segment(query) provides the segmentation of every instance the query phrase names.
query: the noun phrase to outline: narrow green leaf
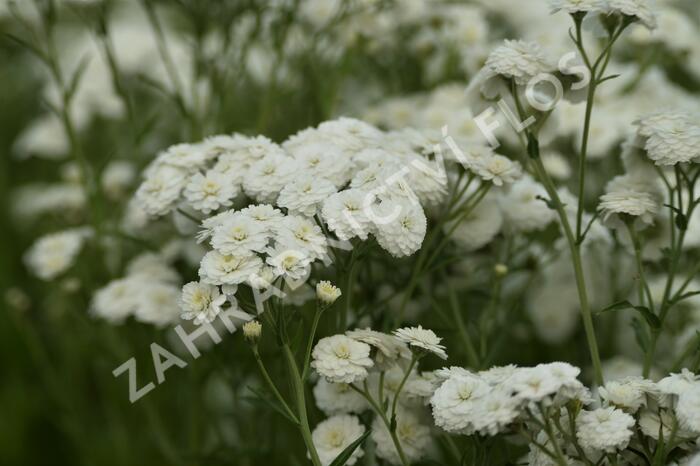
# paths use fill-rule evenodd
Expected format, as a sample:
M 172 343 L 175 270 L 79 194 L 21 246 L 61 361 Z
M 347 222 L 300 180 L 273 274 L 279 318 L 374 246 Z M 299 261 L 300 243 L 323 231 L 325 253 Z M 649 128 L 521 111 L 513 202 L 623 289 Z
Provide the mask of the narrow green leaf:
M 266 395 L 263 391 L 249 385 L 247 388 L 257 396 L 255 397 L 249 397 L 249 399 L 261 401 L 265 403 L 291 422 L 296 425 L 297 421 L 290 417 L 278 402 L 272 398 Z
M 363 443 L 370 434 L 372 430 L 367 430 L 357 439 L 351 444 L 342 451 L 333 461 L 329 466 L 344 466 L 350 458 L 355 450 Z
M 670 305 L 674 305 L 679 302 L 691 297 L 698 295 L 700 295 L 700 291 L 692 291 L 694 292 L 689 292 L 685 293 L 672 301 Z
M 11 41 L 15 43 L 21 47 L 26 49 L 33 54 L 43 61 L 47 60 L 46 59 L 45 54 L 38 48 L 32 44 L 19 37 L 9 33 L 4 33 L 5 37 Z
M 606 81 L 614 79 L 620 76 L 620 74 L 612 74 L 614 75 L 610 75 L 603 78 L 598 81 L 598 85 L 599 85 Z
M 77 90 L 83 75 L 86 70 L 90 60 L 90 57 L 86 55 L 80 61 L 78 65 L 72 75 L 66 91 L 67 100 L 71 100 L 75 94 Z
M 633 309 L 640 313 L 644 318 L 651 328 L 657 329 L 661 327 L 661 321 L 648 307 L 644 306 L 636 306 L 626 300 L 614 303 L 598 312 L 601 313 L 613 311 L 617 311 L 627 309 Z
M 633 307 L 633 306 L 629 301 L 625 300 L 621 301 L 619 301 L 612 304 L 606 307 L 599 311 L 599 313 L 601 313 L 626 309 Z
M 661 322 L 659 318 L 647 307 L 643 306 L 634 306 L 633 308 L 639 312 L 640 312 L 647 322 L 652 328 L 657 329 L 661 328 Z

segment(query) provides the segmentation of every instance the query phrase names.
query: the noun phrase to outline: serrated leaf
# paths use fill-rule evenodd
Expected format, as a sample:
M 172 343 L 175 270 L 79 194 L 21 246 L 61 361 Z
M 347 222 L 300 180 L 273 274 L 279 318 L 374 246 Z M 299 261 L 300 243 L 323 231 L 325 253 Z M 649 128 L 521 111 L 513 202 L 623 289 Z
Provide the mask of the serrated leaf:
M 354 452 L 366 439 L 370 434 L 372 430 L 367 430 L 357 439 L 342 451 L 333 461 L 329 466 L 344 466 L 350 458 Z

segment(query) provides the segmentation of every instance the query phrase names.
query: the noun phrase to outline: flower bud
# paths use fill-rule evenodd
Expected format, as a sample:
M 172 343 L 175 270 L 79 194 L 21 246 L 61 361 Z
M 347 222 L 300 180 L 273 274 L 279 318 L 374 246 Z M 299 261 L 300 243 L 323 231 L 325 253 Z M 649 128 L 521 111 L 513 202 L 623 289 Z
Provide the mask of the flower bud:
M 494 266 L 494 272 L 497 277 L 501 277 L 505 276 L 508 272 L 508 268 L 505 264 L 499 263 Z
M 318 299 L 323 303 L 329 305 L 335 302 L 341 295 L 341 290 L 328 281 L 319 281 L 316 286 L 316 294 Z
M 242 328 L 244 336 L 247 340 L 254 342 L 261 336 L 262 326 L 259 321 L 254 320 L 245 323 Z

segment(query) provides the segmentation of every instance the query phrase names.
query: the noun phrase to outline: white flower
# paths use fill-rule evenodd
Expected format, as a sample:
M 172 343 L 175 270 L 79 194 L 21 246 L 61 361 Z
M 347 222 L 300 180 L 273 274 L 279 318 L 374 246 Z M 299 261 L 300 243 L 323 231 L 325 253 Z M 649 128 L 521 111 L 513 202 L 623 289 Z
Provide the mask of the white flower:
M 224 255 L 216 251 L 209 251 L 203 258 L 199 270 L 199 275 L 202 282 L 214 285 L 237 285 L 246 282 L 253 276 L 258 274 L 262 266 L 262 261 L 258 256 L 252 255 Z
M 678 395 L 690 389 L 694 386 L 700 383 L 700 375 L 696 375 L 684 367 L 680 373 L 673 373 L 657 382 L 657 387 L 661 393 L 672 395 Z
M 310 264 L 313 262 L 313 258 L 310 257 L 307 252 L 296 249 L 289 249 L 282 246 L 268 250 L 268 255 L 266 262 L 271 268 L 273 276 L 281 276 L 291 280 L 304 281 L 308 278 L 311 270 Z
M 423 328 L 419 325 L 418 327 L 406 327 L 395 330 L 394 335 L 401 341 L 407 344 L 412 348 L 419 348 L 432 353 L 443 359 L 447 359 L 447 354 L 443 345 L 440 345 L 441 338 L 436 335 L 432 330 Z
M 372 228 L 372 224 L 365 212 L 365 206 L 371 203 L 367 198 L 371 195 L 360 189 L 349 189 L 334 194 L 328 197 L 323 203 L 321 214 L 330 231 L 334 232 L 337 237 L 342 240 L 347 240 L 357 237 L 365 241 Z
M 371 209 L 370 219 L 374 222 L 376 229 L 374 233 L 380 246 L 394 257 L 403 257 L 411 255 L 420 249 L 426 233 L 427 221 L 424 211 L 417 203 L 407 202 L 399 202 L 386 199 L 377 206 Z
M 626 448 L 633 433 L 631 430 L 635 423 L 634 418 L 630 415 L 621 410 L 610 407 L 606 408 L 601 408 L 591 411 L 582 411 L 577 418 L 577 430 L 576 435 L 582 447 L 590 449 L 613 453 L 617 450 L 621 450 Z
M 240 213 L 252 219 L 266 228 L 270 231 L 272 231 L 273 227 L 285 216 L 280 210 L 275 208 L 269 204 L 255 204 L 247 207 L 241 210 Z
M 478 372 L 478 376 L 480 377 L 488 383 L 492 385 L 500 385 L 504 383 L 520 369 L 515 365 L 511 364 L 504 366 L 496 366 L 492 367 L 487 370 Z
M 416 194 L 423 205 L 439 205 L 445 198 L 447 194 L 447 175 L 445 169 L 436 161 L 431 161 L 422 156 L 414 155 L 407 157 L 406 163 L 410 170 L 408 177 L 408 182 L 412 189 Z
M 330 196 L 338 191 L 333 183 L 325 179 L 310 175 L 303 175 L 285 186 L 280 193 L 277 203 L 280 207 L 284 207 L 288 209 L 290 213 L 298 213 L 309 217 L 315 215 L 319 209 L 320 204 Z
M 364 434 L 365 428 L 359 421 L 358 417 L 347 415 L 336 415 L 318 424 L 312 434 L 312 440 L 323 466 L 329 466 L 341 452 Z M 362 457 L 364 453 L 361 447 L 357 447 L 345 464 L 351 466 L 357 463 L 358 459 Z
M 136 177 L 136 170 L 133 164 L 125 160 L 116 160 L 109 163 L 105 168 L 101 176 L 101 185 L 107 196 L 113 199 L 118 199 L 123 197 L 127 192 Z
M 146 178 L 136 192 L 136 198 L 141 206 L 149 215 L 156 216 L 164 215 L 174 208 L 186 183 L 186 170 L 168 165 L 159 165 L 147 171 Z
M 473 208 L 465 217 L 460 220 L 459 224 L 455 228 L 454 223 L 456 220 L 446 223 L 444 229 L 447 232 L 452 231 L 451 237 L 455 242 L 468 251 L 473 251 L 481 248 L 493 240 L 500 231 L 503 223 L 503 216 L 495 199 L 486 197 Z
M 156 163 L 160 164 L 164 164 L 188 170 L 201 168 L 207 161 L 207 155 L 198 144 L 181 143 L 171 146 L 157 157 Z
M 430 400 L 433 410 L 433 415 L 436 425 L 448 432 L 470 435 L 475 432 L 474 423 L 477 406 L 483 401 L 483 397 L 487 395 L 491 388 L 486 382 L 476 376 L 465 374 L 455 374 L 445 381 L 435 392 Z
M 179 300 L 180 292 L 179 288 L 173 285 L 157 282 L 145 284 L 141 287 L 141 291 L 138 296 L 138 304 L 134 314 L 137 320 L 145 323 L 149 323 L 161 327 L 177 322 L 179 318 L 180 314 Z
M 251 137 L 238 134 L 234 134 L 233 137 L 237 147 L 232 151 L 246 164 L 251 164 L 270 155 L 286 155 L 281 147 L 265 136 L 260 135 Z
M 473 428 L 482 435 L 494 436 L 503 431 L 518 417 L 520 413 L 518 400 L 510 395 L 508 391 L 500 387 L 496 387 L 485 393 L 479 403 L 475 404 L 473 412 L 471 416 Z
M 508 385 L 519 399 L 526 401 L 538 402 L 546 399 L 556 394 L 562 385 L 561 381 L 544 365 L 540 365 L 535 367 L 522 368 L 518 369 L 508 381 Z
M 159 281 L 161 282 L 175 284 L 180 282 L 180 278 L 176 270 L 171 267 L 163 255 L 149 252 L 140 254 L 131 260 L 127 266 L 126 273 L 129 277 L 142 279 L 145 281 Z
M 400 341 L 395 336 L 368 329 L 358 329 L 346 332 L 347 336 L 361 342 L 368 344 L 377 350 L 374 356 L 374 361 L 375 367 L 379 370 L 386 370 L 396 365 L 399 359 L 410 360 L 411 354 L 406 344 Z
M 641 22 L 646 27 L 651 30 L 655 28 L 657 23 L 655 14 L 650 7 L 648 0 L 604 0 L 603 4 L 605 10 L 609 13 L 617 13 L 630 18 L 630 19 Z
M 85 238 L 90 235 L 90 231 L 83 228 L 76 228 L 46 235 L 38 239 L 27 252 L 24 257 L 25 262 L 34 274 L 42 280 L 50 280 L 55 278 L 64 272 L 72 266 L 83 245 Z
M 225 211 L 203 220 L 199 231 L 196 235 L 197 243 L 201 243 L 212 237 L 215 229 L 221 225 L 227 220 L 231 218 L 235 213 L 234 209 L 233 210 Z
M 209 170 L 206 174 L 198 173 L 191 177 L 185 188 L 184 195 L 193 208 L 207 214 L 219 209 L 221 207 L 227 207 L 232 204 L 232 200 L 238 193 L 238 187 L 230 177 L 212 170 Z
M 636 122 L 638 126 L 638 140 L 642 143 L 649 158 L 656 164 L 660 166 L 666 166 L 689 162 L 695 160 L 700 160 L 700 127 L 690 115 L 677 112 L 659 112 L 643 118 Z
M 288 249 L 292 249 L 309 256 L 312 260 L 325 258 L 327 254 L 327 241 L 320 227 L 311 220 L 303 217 L 293 215 L 289 215 L 279 221 L 277 225 L 277 234 L 276 239 L 278 246 L 282 246 Z
M 676 439 L 681 440 L 690 440 L 698 437 L 698 432 L 687 431 L 682 425 L 679 425 L 679 421 L 671 410 L 663 409 L 657 409 L 641 409 L 638 419 L 639 428 L 643 434 L 655 440 L 659 440 L 661 434 L 665 440 L 671 438 L 672 432 L 675 432 Z
M 604 222 L 609 223 L 615 226 L 626 219 L 634 220 L 639 226 L 650 225 L 654 223 L 654 219 L 660 208 L 658 198 L 649 186 L 640 186 L 636 180 L 627 175 L 623 175 L 615 178 L 608 183 L 605 194 L 601 196 L 598 208 L 601 212 Z
M 120 323 L 135 311 L 138 303 L 138 299 L 139 285 L 140 281 L 128 278 L 124 278 L 109 282 L 106 286 L 96 291 L 93 296 L 91 301 L 90 310 L 92 314 L 106 320 L 111 323 Z
M 315 142 L 294 148 L 292 153 L 300 169 L 305 173 L 314 178 L 323 178 L 328 180 L 338 187 L 345 185 L 352 175 L 354 166 L 350 157 L 344 153 L 342 148 L 335 145 L 324 142 Z
M 430 434 L 430 426 L 424 424 L 416 414 L 410 410 L 403 408 L 399 408 L 396 414 L 396 434 L 408 462 L 413 463 L 421 459 L 425 454 L 432 440 Z M 377 416 L 374 420 L 372 427 L 372 432 L 371 437 L 376 445 L 376 453 L 378 457 L 392 464 L 400 465 L 402 463 L 395 446 L 392 440 L 391 435 L 383 421 Z
M 316 285 L 316 294 L 318 299 L 322 302 L 326 304 L 331 304 L 335 302 L 342 294 L 340 289 L 332 284 L 331 282 L 321 280 Z
M 561 153 L 553 151 L 549 151 L 542 154 L 541 159 L 546 172 L 551 175 L 554 179 L 564 181 L 569 179 L 572 173 L 571 166 L 569 162 Z
M 678 403 L 676 407 L 676 413 L 679 421 L 682 427 L 695 433 L 700 434 L 700 383 L 695 383 L 693 386 L 682 392 L 679 396 Z
M 579 12 L 583 12 L 587 13 L 600 11 L 601 7 L 601 0 L 549 0 L 549 5 L 552 13 L 555 13 L 559 11 L 564 11 L 570 14 Z
M 628 410 L 633 413 L 637 411 L 646 404 L 647 400 L 646 393 L 655 391 L 655 386 L 654 382 L 638 377 L 630 377 L 615 381 L 608 381 L 604 386 L 599 388 L 599 393 L 602 399 L 609 404 L 625 410 Z
M 325 378 L 321 377 L 314 387 L 313 392 L 317 407 L 328 415 L 343 413 L 360 413 L 369 407 L 368 403 L 362 395 L 351 388 L 348 384 L 328 382 Z
M 533 42 L 518 41 L 512 40 L 505 40 L 503 45 L 496 48 L 489 56 L 484 67 L 492 74 L 515 80 L 516 84 L 521 85 L 525 85 L 533 77 L 543 73 L 548 73 L 554 70 L 554 66 L 545 55 L 539 45 Z
M 364 380 L 368 374 L 368 368 L 372 367 L 373 363 L 369 355 L 371 349 L 369 345 L 352 339 L 343 335 L 334 335 L 334 336 L 322 338 L 313 349 L 311 366 L 322 376 L 334 383 L 352 383 Z
M 546 228 L 554 219 L 556 214 L 547 204 L 545 200 L 549 198 L 544 187 L 529 177 L 524 177 L 511 185 L 499 200 L 507 227 L 514 232 L 530 232 Z
M 237 212 L 228 217 L 219 225 L 215 227 L 212 237 L 211 242 L 212 247 L 223 254 L 242 255 L 249 255 L 255 252 L 262 252 L 267 248 L 269 240 L 269 234 L 267 229 L 259 223 L 254 221 L 249 217 L 239 212 Z
M 246 177 L 243 181 L 244 190 L 248 196 L 259 202 L 264 203 L 274 202 L 285 185 L 291 181 L 296 173 L 296 162 L 290 157 L 276 153 L 272 153 L 267 155 L 263 158 L 252 165 L 249 170 Z
M 208 323 L 212 322 L 221 310 L 223 305 L 227 299 L 225 294 L 221 294 L 218 287 L 206 283 L 196 282 L 190 282 L 183 286 L 180 300 L 181 318 L 188 320 L 194 320 L 195 324 Z
M 501 186 L 505 183 L 512 183 L 522 175 L 522 169 L 519 163 L 499 154 L 493 154 L 493 155 L 476 159 L 473 168 L 476 174 L 486 181 L 490 181 L 497 186 Z

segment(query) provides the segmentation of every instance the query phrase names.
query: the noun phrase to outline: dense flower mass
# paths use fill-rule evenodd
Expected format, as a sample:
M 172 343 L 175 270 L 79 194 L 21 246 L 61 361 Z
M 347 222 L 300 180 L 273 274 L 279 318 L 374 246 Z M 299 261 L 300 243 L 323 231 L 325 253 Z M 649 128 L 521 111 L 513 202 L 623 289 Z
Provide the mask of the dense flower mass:
M 0 33 L 14 40 L 0 48 L 6 66 L 0 100 L 17 114 L 0 124 L 0 145 L 18 157 L 5 160 L 7 221 L 1 275 L 8 319 L 0 343 L 8 356 L 0 401 L 13 432 L 11 448 L 0 448 L 0 464 L 43 464 L 45 458 L 27 446 L 40 440 L 56 464 L 199 464 L 349 466 L 371 465 L 700 466 L 700 31 L 696 0 L 394 0 L 156 1 L 0 0 Z

